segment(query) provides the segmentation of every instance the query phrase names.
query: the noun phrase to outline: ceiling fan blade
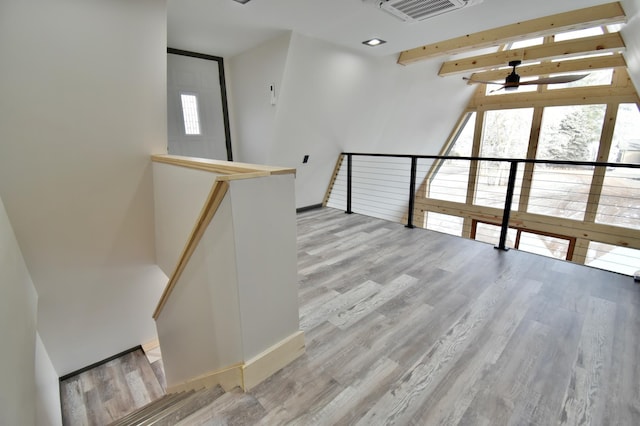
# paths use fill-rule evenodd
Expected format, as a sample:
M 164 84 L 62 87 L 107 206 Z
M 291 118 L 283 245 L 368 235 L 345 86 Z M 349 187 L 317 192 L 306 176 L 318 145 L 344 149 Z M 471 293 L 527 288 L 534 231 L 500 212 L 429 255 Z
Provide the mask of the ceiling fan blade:
M 557 76 L 553 77 L 540 78 L 536 80 L 521 82 L 518 84 L 523 85 L 558 84 L 567 83 L 577 81 L 583 78 L 590 74 L 576 74 L 572 75 Z
M 466 77 L 463 77 L 463 80 L 465 80 L 471 83 L 490 84 L 494 84 L 501 85 L 504 83 L 501 83 L 490 81 L 474 80 L 470 78 Z

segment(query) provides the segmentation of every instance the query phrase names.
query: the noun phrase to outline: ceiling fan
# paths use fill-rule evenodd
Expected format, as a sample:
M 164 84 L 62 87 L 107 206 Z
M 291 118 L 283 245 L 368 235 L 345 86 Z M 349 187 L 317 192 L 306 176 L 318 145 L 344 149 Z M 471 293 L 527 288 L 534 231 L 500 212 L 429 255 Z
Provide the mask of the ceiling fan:
M 520 85 L 558 84 L 567 83 L 579 80 L 587 76 L 589 74 L 578 74 L 541 78 L 536 80 L 520 82 L 520 77 L 516 72 L 516 67 L 521 64 L 520 60 L 509 61 L 509 66 L 513 68 L 512 72 L 506 76 L 504 84 L 490 81 L 473 80 L 473 79 L 464 76 L 463 79 L 472 83 L 493 84 L 503 85 L 501 87 L 492 91 L 493 92 L 503 89 L 510 91 L 516 90 Z

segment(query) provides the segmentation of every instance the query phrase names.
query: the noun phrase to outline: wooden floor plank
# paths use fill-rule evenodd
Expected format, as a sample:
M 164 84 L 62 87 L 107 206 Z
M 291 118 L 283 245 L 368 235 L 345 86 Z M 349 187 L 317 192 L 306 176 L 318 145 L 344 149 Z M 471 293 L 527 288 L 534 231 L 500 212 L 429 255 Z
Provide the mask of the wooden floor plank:
M 640 424 L 640 287 L 628 277 L 514 250 L 503 252 L 490 245 L 358 215 L 327 208 L 298 213 L 298 273 L 301 328 L 305 331 L 306 353 L 246 394 L 231 392 L 180 424 L 343 425 L 363 424 L 474 425 Z M 133 364 L 125 364 L 110 372 L 106 370 L 68 383 L 63 393 L 94 402 L 98 394 L 110 416 L 120 411 L 125 403 L 117 386 L 138 389 L 147 384 L 146 375 L 128 377 Z M 84 406 L 71 406 L 63 400 L 76 424 L 89 424 L 87 418 L 97 416 Z M 140 396 L 128 396 L 129 403 L 143 401 Z

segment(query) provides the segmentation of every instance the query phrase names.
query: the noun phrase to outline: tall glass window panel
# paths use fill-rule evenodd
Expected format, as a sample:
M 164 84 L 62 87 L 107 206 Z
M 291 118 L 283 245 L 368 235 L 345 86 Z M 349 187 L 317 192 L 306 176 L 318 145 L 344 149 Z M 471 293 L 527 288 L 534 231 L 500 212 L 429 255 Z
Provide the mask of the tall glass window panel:
M 444 160 L 435 166 L 435 171 L 429 182 L 428 192 L 427 197 L 442 200 L 464 203 L 466 200 L 470 163 L 468 160 Z M 471 157 L 475 125 L 476 114 L 475 112 L 468 115 L 463 123 L 459 132 L 445 156 Z
M 583 87 L 605 85 L 610 85 L 612 81 L 613 69 L 606 69 L 602 70 L 593 70 L 588 73 L 578 73 L 556 74 L 549 75 L 552 77 L 570 74 L 586 74 L 584 78 L 569 83 L 555 84 L 550 84 L 546 86 L 550 90 Z
M 563 260 L 567 258 L 570 241 L 566 239 L 547 235 L 544 235 L 522 231 L 520 237 L 518 248 L 519 250 Z
M 597 155 L 606 105 L 583 105 L 577 106 L 546 107 L 544 111 L 537 154 L 537 159 L 577 161 L 595 161 Z M 578 220 L 583 220 L 593 172 L 593 167 L 567 165 L 555 165 L 535 164 L 528 210 L 533 213 Z
M 475 240 L 497 245 L 499 242 L 501 231 L 501 226 L 480 222 L 476 222 Z M 507 233 L 507 237 L 505 241 L 505 247 L 514 248 L 517 235 L 517 231 L 512 228 L 508 228 Z
M 619 168 L 611 167 L 606 169 L 601 195 L 597 209 L 596 222 L 636 229 L 640 229 L 640 169 L 630 168 Z M 640 113 L 636 104 L 620 104 L 618 110 L 610 153 L 608 161 L 614 163 L 629 163 L 640 164 Z
M 617 246 L 595 242 L 590 242 L 588 248 L 585 264 L 586 265 L 623 274 L 632 276 L 638 269 L 640 262 L 640 250 Z
M 482 145 L 480 151 L 480 157 L 499 158 L 508 158 L 522 159 L 526 158 L 533 114 L 533 108 L 487 111 L 485 117 Z M 481 161 L 478 168 L 478 175 L 474 201 L 475 204 L 491 207 L 504 208 L 507 186 L 510 170 L 510 163 L 506 161 Z M 511 209 L 517 209 L 524 167 L 519 164 L 513 201 Z
M 464 219 L 461 217 L 431 212 L 428 212 L 426 216 L 426 229 L 453 235 L 458 236 L 462 236 L 463 224 Z

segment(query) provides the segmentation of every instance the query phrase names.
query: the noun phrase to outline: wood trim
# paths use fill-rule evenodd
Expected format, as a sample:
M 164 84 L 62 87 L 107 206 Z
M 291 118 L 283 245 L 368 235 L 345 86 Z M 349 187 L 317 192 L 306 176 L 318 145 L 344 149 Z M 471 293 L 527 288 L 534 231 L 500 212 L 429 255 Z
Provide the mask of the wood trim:
M 183 167 L 230 175 L 254 173 L 261 173 L 250 177 L 254 177 L 283 174 L 296 174 L 296 169 L 272 166 L 233 162 L 200 158 L 172 155 L 152 155 L 151 158 L 153 162 L 163 163 Z M 224 177 L 225 180 L 241 179 L 247 177 L 237 176 Z
M 168 387 L 166 393 L 172 393 L 193 390 L 220 385 L 226 392 L 239 386 L 244 392 L 248 391 L 305 353 L 304 332 L 300 330 L 287 337 L 253 358 L 245 362 L 241 362 L 197 377 L 193 379 Z
M 544 109 L 542 107 L 534 108 L 527 154 L 526 158 L 531 159 L 536 158 Z M 534 164 L 530 163 L 525 163 L 524 165 L 523 178 L 521 187 L 520 198 L 518 204 L 518 211 L 525 211 L 528 205 L 530 196 L 531 186 L 533 178 Z
M 192 390 L 197 390 L 206 387 L 211 387 L 219 385 L 226 391 L 229 391 L 237 387 L 242 387 L 242 362 L 231 366 L 202 375 L 188 381 L 167 387 L 166 394 Z
M 608 104 L 606 110 L 604 118 L 596 161 L 601 162 L 608 162 L 619 105 L 617 104 Z M 595 222 L 597 216 L 597 212 L 605 178 L 606 171 L 604 167 L 595 167 L 592 177 L 584 218 L 584 222 Z
M 639 103 L 638 95 L 633 87 L 592 86 L 576 88 L 558 89 L 542 92 L 533 92 L 513 93 L 490 96 L 475 97 L 471 101 L 469 107 L 478 110 L 489 110 L 554 106 L 576 105 L 622 103 Z
M 225 196 L 229 187 L 229 183 L 225 181 L 221 181 L 216 179 L 198 219 L 182 252 L 177 265 L 168 283 L 164 290 L 153 315 L 154 320 L 157 320 L 171 293 L 175 287 L 191 256 L 198 245 L 203 235 Z
M 524 48 L 504 51 L 449 61 L 443 63 L 438 74 L 440 76 L 446 76 L 504 66 L 511 60 L 519 60 L 526 62 L 564 58 L 592 53 L 620 52 L 626 48 L 624 42 L 619 32 L 600 35 L 546 44 Z
M 564 260 L 572 260 L 573 255 L 577 238 L 559 234 L 550 233 L 543 231 L 530 229 L 526 229 L 513 226 L 509 226 L 509 229 L 516 230 L 516 239 L 514 243 L 514 248 L 519 250 L 522 232 L 543 236 L 546 236 L 567 241 L 568 241 L 567 252 L 566 256 Z M 492 223 L 479 221 L 474 219 L 472 226 L 472 235 L 471 239 L 476 239 L 477 224 L 480 223 L 495 226 L 499 228 L 501 227 L 501 223 Z
M 572 262 L 580 264 L 585 264 L 588 252 L 588 249 L 590 241 L 586 239 L 576 238 L 576 243 L 572 259 Z
M 533 230 L 555 234 L 625 247 L 640 249 L 640 231 L 616 226 L 596 223 L 590 223 L 568 219 L 518 211 L 512 211 L 510 217 L 510 226 L 520 228 L 526 231 Z M 420 199 L 415 201 L 417 206 L 425 211 L 431 211 L 461 217 L 468 217 L 482 222 L 501 223 L 502 217 L 502 209 L 434 199 Z
M 626 67 L 627 65 L 623 55 L 619 53 L 612 54 L 614 55 L 555 62 L 546 62 L 541 64 L 529 65 L 525 65 L 518 67 L 517 72 L 522 77 L 526 77 L 571 72 L 586 72 L 595 70 L 622 67 Z M 504 68 L 502 69 L 472 73 L 471 78 L 477 80 L 490 81 L 503 80 L 510 72 L 511 68 Z
M 105 364 L 111 361 L 133 352 L 139 349 L 141 350 L 143 349 L 141 345 L 139 345 L 123 351 L 100 361 L 96 362 L 92 364 L 59 377 L 59 383 L 80 374 L 93 369 L 97 367 Z
M 442 55 L 466 52 L 476 49 L 504 44 L 518 40 L 553 34 L 561 31 L 582 29 L 594 26 L 626 22 L 626 16 L 619 2 L 605 4 L 571 11 L 516 23 L 489 30 L 461 36 L 401 52 L 398 59 L 399 64 L 404 65 Z
M 146 354 L 151 351 L 160 347 L 159 339 L 155 339 L 150 341 L 149 341 L 141 345 L 142 349 L 144 352 Z
M 324 196 L 322 205 L 325 206 L 327 205 L 332 189 L 338 174 L 342 165 L 343 160 L 345 156 L 342 154 L 340 154 L 337 160 L 328 186 Z
M 243 389 L 246 391 L 250 390 L 263 381 L 305 353 L 305 347 L 304 332 L 300 330 L 284 339 L 253 358 L 245 362 L 242 367 L 243 377 Z

